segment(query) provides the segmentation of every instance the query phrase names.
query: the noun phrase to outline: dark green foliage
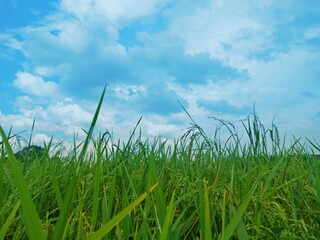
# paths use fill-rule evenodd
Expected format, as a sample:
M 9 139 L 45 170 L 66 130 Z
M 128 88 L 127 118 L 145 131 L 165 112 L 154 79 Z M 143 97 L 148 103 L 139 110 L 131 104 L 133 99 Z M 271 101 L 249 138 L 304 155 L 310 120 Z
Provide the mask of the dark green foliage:
M 31 145 L 26 147 L 25 147 L 21 150 L 15 153 L 15 156 L 17 160 L 24 161 L 32 161 L 36 159 L 40 160 L 43 158 L 45 151 L 45 150 L 43 147 L 35 145 Z

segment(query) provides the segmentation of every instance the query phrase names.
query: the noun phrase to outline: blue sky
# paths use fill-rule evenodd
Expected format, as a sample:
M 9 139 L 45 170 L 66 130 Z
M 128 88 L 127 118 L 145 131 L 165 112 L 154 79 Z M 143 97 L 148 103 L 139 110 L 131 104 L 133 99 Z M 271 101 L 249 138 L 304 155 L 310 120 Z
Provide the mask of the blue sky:
M 156 0 L 86 0 L 82 1 L 68 0 L 57 1 L 25 0 L 0 0 L 0 124 L 6 129 L 13 127 L 14 132 L 31 129 L 32 123 L 36 119 L 34 142 L 40 142 L 53 136 L 59 139 L 72 140 L 74 133 L 85 136 L 81 129 L 89 126 L 103 87 L 107 83 L 106 97 L 98 124 L 98 130 L 111 130 L 116 138 L 127 138 L 138 120 L 142 116 L 142 134 L 147 137 L 161 136 L 171 139 L 180 137 L 189 126 L 189 120 L 177 100 L 179 100 L 198 123 L 209 132 L 214 129 L 213 116 L 232 121 L 243 119 L 255 109 L 262 122 L 269 128 L 273 119 L 282 133 L 291 136 L 320 139 L 320 2 L 316 0 L 294 1 L 254 1 L 218 0 L 214 1 Z

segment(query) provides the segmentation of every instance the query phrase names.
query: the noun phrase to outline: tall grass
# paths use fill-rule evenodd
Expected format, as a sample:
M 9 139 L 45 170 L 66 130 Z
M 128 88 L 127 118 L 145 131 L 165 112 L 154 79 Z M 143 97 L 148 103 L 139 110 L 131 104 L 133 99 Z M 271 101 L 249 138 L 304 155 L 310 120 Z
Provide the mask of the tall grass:
M 159 138 L 142 141 L 141 135 L 136 132 L 140 119 L 126 143 L 118 142 L 114 143 L 107 132 L 94 136 L 93 131 L 104 96 L 103 92 L 86 139 L 81 145 L 75 145 L 67 158 L 58 153 L 51 156 L 52 141 L 46 144 L 44 157 L 27 162 L 16 160 L 5 132 L 0 126 L 0 133 L 2 137 L 0 167 L 0 239 L 246 239 L 320 239 L 320 162 L 313 153 L 320 150 L 320 146 L 316 141 L 308 140 L 302 144 L 298 138 L 287 149 L 280 139 L 277 127 L 273 123 L 271 129 L 265 129 L 256 114 L 249 115 L 242 123 L 246 135 L 240 137 L 232 123 L 219 119 L 214 119 L 220 123 L 211 139 L 193 119 L 190 127 L 182 137 L 171 145 Z M 224 143 L 219 136 L 221 128 L 228 129 L 230 136 Z M 88 151 L 89 140 L 93 142 L 94 150 Z

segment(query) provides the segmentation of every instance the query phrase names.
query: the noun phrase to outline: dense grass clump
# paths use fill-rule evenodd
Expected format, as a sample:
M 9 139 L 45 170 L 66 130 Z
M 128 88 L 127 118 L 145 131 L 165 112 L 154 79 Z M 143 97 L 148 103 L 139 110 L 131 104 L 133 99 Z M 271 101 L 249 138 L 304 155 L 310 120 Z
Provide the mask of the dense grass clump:
M 282 146 L 275 126 L 266 131 L 256 115 L 249 116 L 243 124 L 248 142 L 243 144 L 244 139 L 240 140 L 231 123 L 217 120 L 230 131 L 230 137 L 225 143 L 218 139 L 218 130 L 213 138 L 209 138 L 195 122 L 182 138 L 170 144 L 160 138 L 142 141 L 141 136 L 135 137 L 135 130 L 127 143 L 114 143 L 108 134 L 93 136 L 93 129 L 101 106 L 102 96 L 86 140 L 66 156 L 61 156 L 59 152 L 53 156 L 50 152 L 53 144 L 47 143 L 42 158 L 36 158 L 25 167 L 22 161 L 16 160 L 2 128 L 0 128 L 2 138 L 0 166 L 0 239 L 160 239 L 320 239 L 320 162 L 312 151 L 307 153 L 307 144 L 302 144 L 296 139 L 289 149 Z M 308 141 L 309 145 L 318 152 L 320 149 L 319 144 Z M 93 142 L 94 150 L 88 151 L 89 140 Z

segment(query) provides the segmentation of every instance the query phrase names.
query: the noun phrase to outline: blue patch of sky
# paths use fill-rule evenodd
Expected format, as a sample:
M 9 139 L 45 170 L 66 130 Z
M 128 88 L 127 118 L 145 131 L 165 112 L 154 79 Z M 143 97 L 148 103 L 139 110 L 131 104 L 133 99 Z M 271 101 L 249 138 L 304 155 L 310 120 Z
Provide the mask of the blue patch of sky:
M 153 34 L 163 31 L 167 28 L 168 24 L 166 17 L 162 11 L 150 16 L 148 16 L 140 18 L 134 21 L 120 29 L 119 30 L 119 38 L 118 42 L 128 49 L 129 48 L 131 48 L 135 46 L 141 46 L 143 45 L 141 41 L 137 38 L 137 34 L 142 32 L 147 33 L 152 35 Z
M 307 30 L 312 27 L 319 27 L 320 23 L 320 12 L 312 12 L 309 8 L 307 12 L 299 12 L 293 17 L 286 15 L 286 18 L 277 25 L 275 30 L 274 35 L 273 41 L 274 45 L 277 49 L 288 50 L 289 44 L 305 44 L 309 42 L 305 40 L 304 36 Z
M 289 44 L 294 40 L 293 35 L 290 29 L 288 28 L 292 28 L 289 25 L 285 24 L 281 24 L 280 26 L 279 24 L 273 34 L 273 38 L 272 41 L 274 49 L 275 52 L 286 53 L 289 51 Z
M 300 94 L 301 95 L 308 98 L 317 98 L 315 97 L 317 96 L 312 93 L 308 91 L 301 91 Z
M 3 113 L 9 113 L 12 109 L 12 105 L 15 100 L 15 98 L 18 94 L 20 92 L 17 88 L 13 86 L 13 82 L 15 78 L 15 72 L 22 70 L 21 61 L 25 61 L 24 57 L 21 53 L 5 47 L 0 44 L 0 90 L 1 88 L 0 95 L 0 111 Z
M 129 89 L 125 89 L 125 96 L 128 97 L 127 99 L 119 98 L 116 96 L 115 92 L 107 90 L 107 100 L 108 104 L 123 106 L 124 105 L 128 107 L 132 110 L 139 113 L 144 114 L 153 114 L 164 115 L 176 113 L 183 111 L 181 106 L 178 101 L 185 107 L 189 107 L 187 101 L 180 96 L 174 91 L 170 89 L 166 86 L 165 82 L 152 83 L 154 84 L 144 87 L 148 90 L 145 92 L 134 92 Z
M 172 75 L 178 82 L 183 83 L 206 83 L 210 79 L 218 81 L 223 80 L 248 79 L 248 77 L 245 72 L 241 72 L 236 69 L 230 67 L 225 65 L 220 61 L 216 59 L 211 59 L 208 54 L 201 53 L 193 56 L 183 56 L 177 61 L 174 59 L 168 61 L 167 67 Z
M 141 110 L 146 113 L 153 113 L 161 115 L 165 115 L 173 113 L 177 113 L 183 111 L 183 110 L 178 101 L 179 100 L 185 107 L 189 107 L 186 101 L 180 97 L 173 91 L 172 91 L 164 89 L 163 90 L 153 91 L 138 100 L 137 101 L 138 106 L 141 106 Z
M 14 34 L 0 40 L 0 82 L 3 83 L 9 83 L 13 81 L 14 79 L 15 73 L 23 68 L 22 63 L 24 63 L 28 61 L 27 59 L 22 52 L 11 47 L 10 46 L 10 41 L 12 40 L 16 41 L 16 40 L 20 42 L 21 38 L 18 34 Z
M 0 105 L 0 110 L 2 114 L 8 114 L 12 113 L 12 108 L 13 110 L 14 103 L 16 100 L 16 96 L 18 95 L 19 91 L 11 85 L 9 85 L 4 83 L 0 83 L 1 92 L 0 93 L 0 100 L 1 98 Z
M 93 88 L 100 87 L 102 88 L 106 83 L 110 86 L 123 83 L 131 83 L 138 84 L 141 79 L 135 75 L 135 69 L 130 66 L 125 59 L 120 56 L 113 55 L 107 58 L 103 58 L 97 59 L 84 56 L 77 60 L 75 65 L 70 64 L 70 68 L 65 74 L 61 73 L 61 84 L 62 88 L 68 91 L 74 95 L 83 98 L 90 98 L 97 93 L 88 91 Z M 78 88 L 74 89 L 75 84 Z
M 200 99 L 200 100 L 197 101 L 197 105 L 200 107 L 204 108 L 211 111 L 223 114 L 246 114 L 250 113 L 251 109 L 250 107 L 246 106 L 242 106 L 240 107 L 229 104 L 226 100 L 222 100 L 212 101 Z
M 57 3 L 57 1 L 30 0 L 17 1 L 13 0 L 0 0 L 0 30 L 1 32 L 12 29 L 26 26 L 30 24 L 35 23 L 41 19 L 50 12 L 54 10 Z
M 315 50 L 319 51 L 320 49 L 320 37 L 313 37 L 308 39 L 303 43 L 306 45 L 310 47 Z
M 128 48 L 136 46 L 143 46 L 143 43 L 137 38 L 137 34 L 142 32 L 150 34 L 150 35 L 164 31 L 168 28 L 171 18 L 176 18 L 178 13 L 194 12 L 195 8 L 199 8 L 209 5 L 207 4 L 211 2 L 208 0 L 202 0 L 201 2 L 197 1 L 198 2 L 179 0 L 181 1 L 172 1 L 164 5 L 161 10 L 150 16 L 146 16 L 138 19 L 120 29 L 119 30 L 119 43 Z
M 63 31 L 59 30 L 55 29 L 56 30 L 52 30 L 51 29 L 50 34 L 57 37 L 58 35 L 59 37 L 59 34 Z
M 320 14 L 319 10 L 314 12 L 312 9 L 307 9 L 310 11 L 303 12 L 297 15 L 293 20 L 292 24 L 298 28 L 299 29 L 304 29 L 310 27 L 318 27 L 320 22 Z
M 58 65 L 66 61 L 70 61 L 74 58 L 78 57 L 69 49 L 61 44 L 62 43 L 57 42 L 55 38 L 50 38 L 51 34 L 47 33 L 31 33 L 24 36 L 24 53 L 29 57 L 33 64 L 40 65 Z
M 197 84 L 206 83 L 208 79 L 221 80 L 248 79 L 248 74 L 244 71 L 240 71 L 223 64 L 222 62 L 216 59 L 212 59 L 207 53 L 201 53 L 193 55 L 186 55 L 184 51 L 184 43 L 179 38 L 161 34 L 143 43 L 145 44 L 144 48 L 136 49 L 133 54 L 134 56 L 140 58 L 135 62 L 140 62 L 146 68 L 150 67 L 157 68 L 165 73 L 169 76 L 175 78 L 175 81 L 184 84 L 194 83 Z
M 169 120 L 168 123 L 174 125 L 178 126 L 178 125 L 182 126 L 180 125 L 184 126 L 186 124 L 186 120 L 182 118 L 178 118 L 172 117 L 167 120 Z M 181 111 L 185 111 L 183 109 L 179 104 Z M 184 105 L 183 103 L 183 107 L 187 107 Z
M 298 35 L 297 38 L 301 35 L 307 33 L 305 32 L 311 29 L 309 28 L 319 28 L 320 24 L 320 12 L 318 11 L 317 13 L 305 14 L 300 16 L 296 19 L 294 24 L 295 24 L 299 27 L 297 28 L 301 28 L 301 34 L 296 34 Z M 320 48 L 320 37 L 319 35 L 317 36 L 311 37 L 307 39 L 303 38 L 303 40 L 302 44 L 313 48 L 319 50 Z
M 274 56 L 275 51 L 274 50 L 276 49 L 271 48 L 267 48 L 265 49 L 264 49 L 257 51 L 253 53 L 248 56 L 250 59 L 254 59 L 260 61 L 268 62 L 274 60 L 275 58 L 275 54 Z
M 228 43 L 221 43 L 222 46 L 225 51 L 229 51 L 232 50 L 232 45 Z
M 181 0 L 175 0 L 177 1 L 172 1 L 166 5 L 166 9 L 168 12 L 168 16 L 170 16 L 174 18 L 178 17 L 179 14 L 186 15 L 188 15 L 194 13 L 196 9 L 207 8 L 212 2 L 212 0 L 191 1 Z

